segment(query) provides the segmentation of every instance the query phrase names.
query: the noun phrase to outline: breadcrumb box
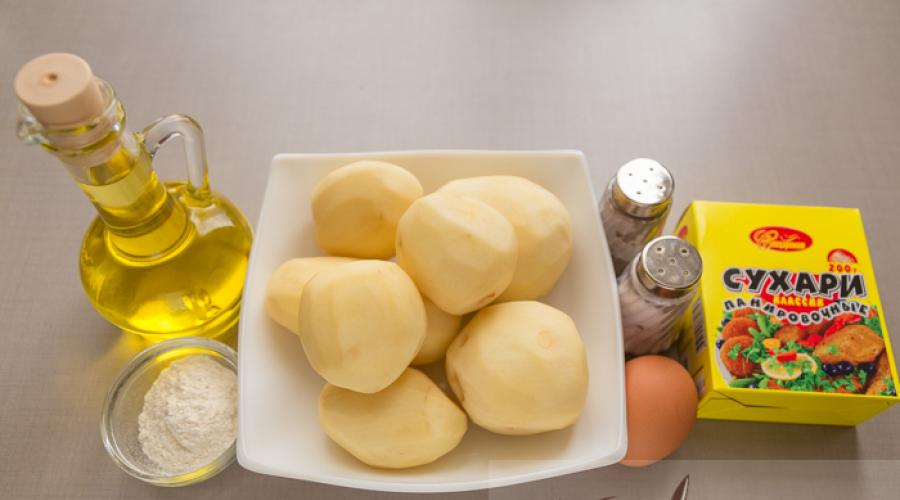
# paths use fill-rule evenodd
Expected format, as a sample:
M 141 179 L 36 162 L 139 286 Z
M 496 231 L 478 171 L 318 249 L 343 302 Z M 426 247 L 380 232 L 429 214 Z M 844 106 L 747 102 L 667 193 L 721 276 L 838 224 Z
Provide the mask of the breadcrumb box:
M 698 418 L 839 425 L 856 425 L 897 403 L 897 372 L 859 210 L 855 209 L 694 201 L 687 209 L 676 227 L 677 235 L 692 243 L 703 257 L 704 269 L 699 292 L 681 324 L 678 349 L 682 362 L 689 368 L 700 394 Z

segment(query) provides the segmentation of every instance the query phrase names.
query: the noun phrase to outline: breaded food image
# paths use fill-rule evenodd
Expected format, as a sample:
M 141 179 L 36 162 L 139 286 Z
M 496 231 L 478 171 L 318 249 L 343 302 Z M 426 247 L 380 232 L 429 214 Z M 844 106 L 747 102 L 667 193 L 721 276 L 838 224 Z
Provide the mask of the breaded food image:
M 758 328 L 757 322 L 747 317 L 735 317 L 727 323 L 722 330 L 722 339 L 728 340 L 727 339 L 744 336 L 752 337 L 749 331 L 752 328 Z
M 874 362 L 884 349 L 884 341 L 867 326 L 856 324 L 842 328 L 818 344 L 812 354 L 823 363 L 833 364 L 843 361 L 847 361 L 855 365 L 867 362 Z
M 831 320 L 827 320 L 811 325 L 806 328 L 806 332 L 807 336 L 817 335 L 821 337 L 830 328 L 834 321 Z
M 866 394 L 877 395 L 888 392 L 888 382 L 891 377 L 891 373 L 887 353 L 885 352 L 880 355 L 877 362 L 875 374 L 870 377 L 871 381 L 867 390 L 866 389 Z
M 807 332 L 803 329 L 795 325 L 785 325 L 777 330 L 773 336 L 775 338 L 779 339 L 783 344 L 787 344 L 789 342 L 799 342 L 807 337 Z
M 743 308 L 735 309 L 732 313 L 732 318 L 736 318 L 747 317 L 752 314 L 756 313 L 756 310 L 750 307 L 741 307 Z
M 727 339 L 721 347 L 720 356 L 724 365 L 733 376 L 738 377 L 747 377 L 759 369 L 759 365 L 747 359 L 740 351 L 753 345 L 753 339 L 749 336 L 738 336 Z M 732 351 L 737 352 L 733 360 L 732 356 Z

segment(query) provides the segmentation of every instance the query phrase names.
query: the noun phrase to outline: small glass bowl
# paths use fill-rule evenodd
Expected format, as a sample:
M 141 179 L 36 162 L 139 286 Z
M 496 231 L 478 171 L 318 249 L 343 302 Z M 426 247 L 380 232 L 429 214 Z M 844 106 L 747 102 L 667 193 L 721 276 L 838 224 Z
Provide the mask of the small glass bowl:
M 143 409 L 144 396 L 161 372 L 174 360 L 193 355 L 206 355 L 237 373 L 237 355 L 233 349 L 220 342 L 206 338 L 188 337 L 160 342 L 142 351 L 129 361 L 112 386 L 104 404 L 101 423 L 101 433 L 104 446 L 116 464 L 128 474 L 143 481 L 159 486 L 185 486 L 209 479 L 225 469 L 235 461 L 236 448 L 234 443 L 214 461 L 196 470 L 173 475 L 161 473 L 158 468 L 143 452 L 138 439 L 138 416 Z

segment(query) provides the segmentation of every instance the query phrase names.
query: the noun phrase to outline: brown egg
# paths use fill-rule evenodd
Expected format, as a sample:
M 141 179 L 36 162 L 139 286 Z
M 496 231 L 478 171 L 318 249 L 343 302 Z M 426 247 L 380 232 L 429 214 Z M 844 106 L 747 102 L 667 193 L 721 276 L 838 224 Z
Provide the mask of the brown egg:
M 654 463 L 666 457 L 679 447 L 687 437 L 695 421 L 697 408 L 697 393 L 692 378 L 685 368 L 670 358 L 659 356 L 643 356 L 628 361 L 625 366 L 628 436 L 628 450 L 621 463 L 630 467 L 643 467 Z

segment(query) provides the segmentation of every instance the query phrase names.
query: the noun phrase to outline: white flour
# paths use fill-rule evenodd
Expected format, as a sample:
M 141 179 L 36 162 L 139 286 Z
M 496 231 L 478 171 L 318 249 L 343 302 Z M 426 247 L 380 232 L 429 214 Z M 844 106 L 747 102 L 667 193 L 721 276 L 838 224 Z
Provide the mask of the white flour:
M 160 473 L 173 474 L 191 471 L 209 464 L 224 452 L 235 440 L 237 419 L 236 398 L 236 377 L 233 372 L 207 356 L 195 355 L 173 361 L 159 376 L 145 395 L 143 408 L 138 418 L 139 430 L 138 439 L 145 454 L 160 467 Z

